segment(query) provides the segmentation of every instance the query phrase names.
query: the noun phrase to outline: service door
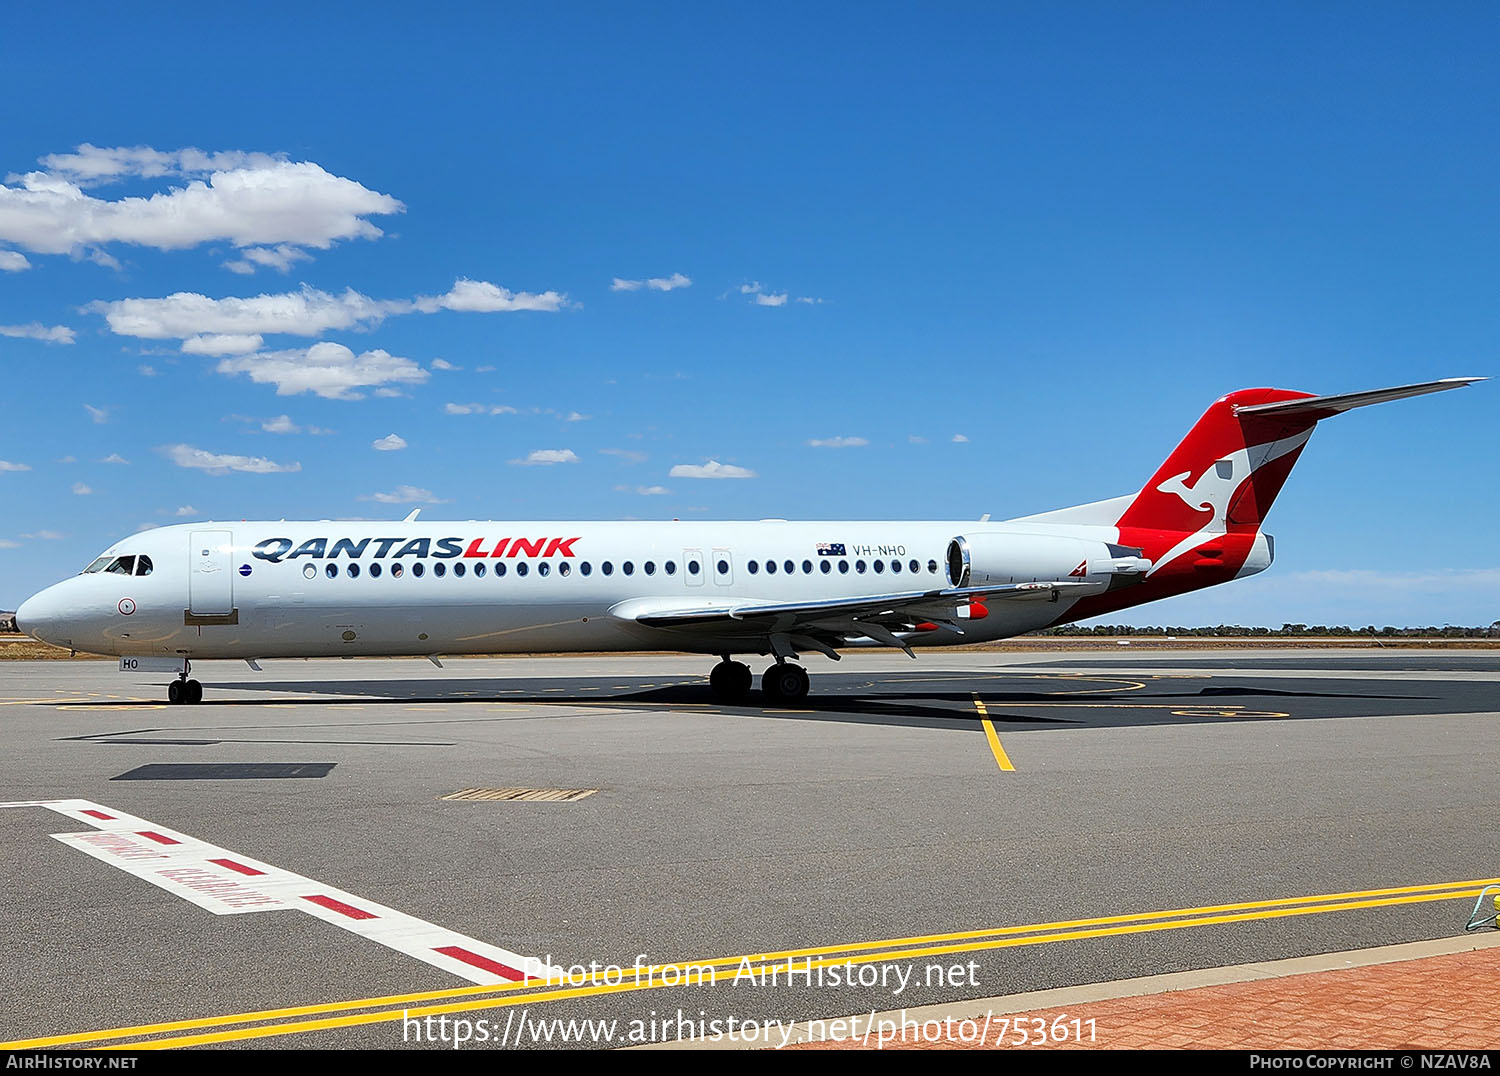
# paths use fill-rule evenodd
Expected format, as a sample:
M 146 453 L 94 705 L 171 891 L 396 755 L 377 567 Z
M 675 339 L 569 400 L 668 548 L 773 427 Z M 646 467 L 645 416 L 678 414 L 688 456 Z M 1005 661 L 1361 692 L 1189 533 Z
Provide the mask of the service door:
M 228 531 L 196 531 L 191 533 L 189 583 L 190 612 L 195 615 L 211 616 L 228 615 L 233 609 L 232 533 Z

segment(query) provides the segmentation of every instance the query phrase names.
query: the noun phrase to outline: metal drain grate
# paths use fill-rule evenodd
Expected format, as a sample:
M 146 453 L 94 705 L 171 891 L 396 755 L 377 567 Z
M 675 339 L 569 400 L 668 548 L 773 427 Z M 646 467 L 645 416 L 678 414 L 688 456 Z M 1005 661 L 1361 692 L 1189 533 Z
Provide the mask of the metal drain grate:
M 522 788 L 468 788 L 439 798 L 443 800 L 460 801 L 570 802 L 574 802 L 593 795 L 598 789 L 544 789 Z

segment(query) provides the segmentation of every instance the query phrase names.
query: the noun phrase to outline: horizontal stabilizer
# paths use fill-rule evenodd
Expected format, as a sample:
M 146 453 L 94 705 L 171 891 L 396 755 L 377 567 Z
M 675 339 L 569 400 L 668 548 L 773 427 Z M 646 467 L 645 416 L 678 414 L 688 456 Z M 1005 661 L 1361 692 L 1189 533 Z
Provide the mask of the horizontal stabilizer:
M 1483 377 L 1459 377 L 1383 389 L 1323 396 L 1318 396 L 1267 403 L 1235 407 L 1234 412 L 1237 417 L 1257 415 L 1270 415 L 1318 420 L 1359 407 L 1463 387 L 1487 379 Z

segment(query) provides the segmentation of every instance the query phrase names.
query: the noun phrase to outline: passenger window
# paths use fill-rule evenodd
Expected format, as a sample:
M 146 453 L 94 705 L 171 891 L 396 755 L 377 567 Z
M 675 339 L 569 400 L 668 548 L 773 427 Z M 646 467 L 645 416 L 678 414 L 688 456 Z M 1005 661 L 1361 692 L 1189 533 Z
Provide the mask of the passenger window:
M 463 577 L 466 573 L 466 565 L 462 562 L 456 562 L 453 566 L 453 574 L 458 577 Z
M 580 571 L 582 575 L 586 577 L 591 575 L 592 570 L 590 562 L 585 561 L 580 563 Z
M 717 563 L 716 568 L 719 575 L 723 576 L 729 574 L 729 565 L 727 560 L 721 559 Z
M 360 573 L 360 566 L 356 563 L 351 563 L 346 567 L 347 575 L 351 578 L 357 578 Z
M 337 565 L 333 563 L 330 563 L 325 566 L 325 575 L 330 579 L 336 578 L 338 574 L 338 569 Z
M 414 577 L 422 577 L 425 571 L 425 565 L 421 562 L 417 562 L 412 565 L 412 573 Z
M 528 563 L 521 561 L 515 565 L 515 571 L 518 576 L 523 577 L 528 574 Z
M 473 573 L 476 577 L 483 577 L 487 571 L 486 565 L 482 562 L 474 564 Z
M 150 575 L 153 569 L 153 565 L 149 556 L 141 555 L 137 557 L 135 576 L 143 576 Z
M 767 560 L 765 564 L 765 569 L 768 574 L 774 574 L 777 570 L 777 565 L 775 561 L 771 560 Z
M 114 574 L 131 575 L 134 570 L 135 556 L 125 556 L 119 558 L 112 564 L 108 567 L 108 572 Z
M 390 573 L 393 578 L 400 578 L 404 573 L 403 567 L 399 564 L 394 564 L 391 566 Z
M 826 560 L 820 561 L 820 571 L 824 574 L 828 574 L 831 572 L 832 568 L 830 561 Z
M 920 565 L 918 561 L 912 558 L 908 565 L 909 571 L 914 574 L 918 573 L 920 569 Z
M 565 561 L 558 564 L 558 574 L 565 577 L 569 575 L 571 571 L 571 565 Z
M 809 559 L 802 562 L 802 572 L 805 574 L 811 574 L 813 570 L 812 563 Z
M 647 576 L 654 575 L 655 571 L 655 563 L 649 560 L 643 564 L 643 570 Z
M 758 562 L 752 559 L 747 564 L 748 573 L 753 575 L 758 573 L 759 569 Z
M 866 572 L 867 564 L 862 558 L 855 561 L 855 568 L 856 572 L 862 574 Z
M 891 570 L 894 573 L 900 573 L 902 569 L 901 561 L 893 559 L 890 564 Z
M 633 562 L 627 561 L 622 563 L 622 573 L 627 576 L 633 575 L 634 569 Z
M 688 562 L 688 570 L 690 574 L 695 575 L 699 574 L 701 567 L 700 563 L 695 559 Z
M 676 569 L 676 563 L 670 560 L 666 562 L 665 561 L 663 566 L 664 570 L 667 575 L 675 575 Z
M 369 575 L 373 578 L 377 578 L 381 576 L 382 572 L 382 567 L 378 562 L 370 564 Z
M 783 565 L 784 571 L 788 574 L 793 574 L 795 571 L 795 564 L 790 560 L 786 560 Z
M 443 562 L 439 561 L 434 564 L 433 572 L 436 577 L 443 577 L 446 573 L 446 566 Z
M 506 564 L 502 561 L 498 561 L 494 567 L 494 572 L 497 578 L 503 577 L 506 573 L 507 569 Z
M 537 565 L 538 575 L 546 577 L 550 572 L 550 565 L 544 561 Z
M 842 574 L 847 574 L 849 570 L 849 561 L 840 559 L 839 564 L 839 572 Z
M 613 573 L 613 566 L 611 561 L 604 561 L 601 567 L 602 574 L 606 576 L 611 576 Z
M 929 560 L 927 567 L 929 574 L 936 574 L 938 568 L 936 560 Z
M 883 573 L 885 568 L 885 563 L 879 560 L 875 560 L 872 565 L 874 570 L 877 574 Z

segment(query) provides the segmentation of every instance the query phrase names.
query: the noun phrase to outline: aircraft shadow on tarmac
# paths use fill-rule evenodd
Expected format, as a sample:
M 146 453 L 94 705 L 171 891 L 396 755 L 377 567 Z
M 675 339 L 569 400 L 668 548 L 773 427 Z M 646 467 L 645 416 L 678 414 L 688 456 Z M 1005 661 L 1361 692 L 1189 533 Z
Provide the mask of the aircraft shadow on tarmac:
M 216 699 L 213 689 L 296 696 L 315 691 L 320 697 L 275 700 L 323 710 L 320 723 L 350 704 L 387 706 L 485 704 L 598 708 L 604 718 L 623 710 L 682 708 L 683 713 L 965 730 L 974 730 L 981 719 L 974 706 L 975 692 L 908 688 L 898 680 L 877 691 L 862 678 L 852 691 L 831 682 L 829 691 L 792 703 L 762 701 L 757 693 L 740 705 L 717 702 L 703 681 L 637 688 L 610 678 L 588 687 L 575 680 L 563 688 L 537 686 L 557 681 L 478 680 L 354 680 L 317 683 L 263 680 L 213 684 L 205 702 L 173 713 L 201 716 L 206 720 L 192 731 L 230 733 L 234 727 L 210 724 L 214 715 L 265 704 L 266 699 Z M 1376 713 L 1461 712 L 1468 708 L 1433 695 L 1402 695 L 1310 690 L 1292 691 L 1248 685 L 1206 686 L 1190 691 L 1047 692 L 997 689 L 992 682 L 977 680 L 990 721 L 1011 732 L 1035 728 L 1100 728 L 1366 716 Z M 459 719 L 465 723 L 514 720 L 517 715 L 481 715 L 452 711 L 395 722 L 380 720 L 378 725 L 439 725 Z M 149 731 L 136 729 L 74 738 L 119 743 L 118 737 Z M 351 714 L 339 727 L 357 727 L 366 721 Z M 288 730 L 304 727 L 296 720 L 271 727 Z M 88 709 L 108 709 L 110 704 L 91 699 Z M 390 746 L 417 746 L 410 740 Z M 139 703 L 120 702 L 122 709 Z

